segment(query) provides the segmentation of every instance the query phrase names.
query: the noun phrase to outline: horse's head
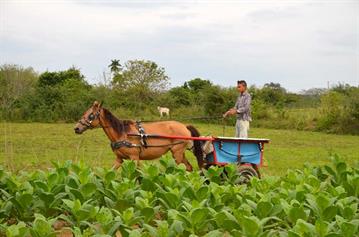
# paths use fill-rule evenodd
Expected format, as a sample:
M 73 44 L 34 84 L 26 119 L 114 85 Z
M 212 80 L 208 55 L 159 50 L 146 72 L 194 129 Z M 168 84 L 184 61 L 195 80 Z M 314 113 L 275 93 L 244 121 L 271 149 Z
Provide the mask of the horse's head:
M 86 111 L 76 125 L 74 129 L 75 133 L 80 134 L 81 134 L 89 128 L 91 129 L 99 126 L 100 122 L 99 117 L 100 119 L 100 115 L 102 103 L 98 103 L 96 100 L 91 107 Z

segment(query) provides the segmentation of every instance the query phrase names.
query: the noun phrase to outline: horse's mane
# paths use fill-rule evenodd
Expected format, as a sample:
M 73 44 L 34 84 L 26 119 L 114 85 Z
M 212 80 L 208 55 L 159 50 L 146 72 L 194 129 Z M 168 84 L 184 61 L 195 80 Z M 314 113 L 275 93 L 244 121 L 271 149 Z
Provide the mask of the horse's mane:
M 104 108 L 103 107 L 103 111 L 106 119 L 115 130 L 121 134 L 122 133 L 127 133 L 130 129 L 130 125 L 134 123 L 133 121 L 129 120 L 121 120 L 117 118 L 108 110 Z

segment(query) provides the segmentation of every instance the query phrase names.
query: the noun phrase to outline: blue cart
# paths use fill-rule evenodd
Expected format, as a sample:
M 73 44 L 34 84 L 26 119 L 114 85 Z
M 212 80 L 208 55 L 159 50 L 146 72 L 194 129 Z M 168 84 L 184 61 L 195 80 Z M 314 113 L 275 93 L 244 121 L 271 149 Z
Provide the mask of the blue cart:
M 228 164 L 233 163 L 237 164 L 238 170 L 238 175 L 242 178 L 240 182 L 244 183 L 248 182 L 250 178 L 254 176 L 260 178 L 261 176 L 259 171 L 259 167 L 263 165 L 263 160 L 264 144 L 269 143 L 269 139 L 242 138 L 224 137 L 213 137 L 210 139 L 204 139 L 206 142 L 203 143 L 203 150 L 206 155 L 206 167 L 208 168 L 213 165 L 220 166 L 224 166 Z
M 221 137 L 197 137 L 175 136 L 148 134 L 146 134 L 146 137 L 164 138 L 186 140 L 201 141 L 202 145 L 202 149 L 205 159 L 205 166 L 208 170 L 209 167 L 214 165 L 219 166 L 225 166 L 232 163 L 237 165 L 238 175 L 243 180 L 239 183 L 244 183 L 248 182 L 250 178 L 254 176 L 259 178 L 261 177 L 259 169 L 263 164 L 263 158 L 264 144 L 269 143 L 269 139 L 245 138 Z M 138 134 L 127 134 L 131 136 L 141 136 Z

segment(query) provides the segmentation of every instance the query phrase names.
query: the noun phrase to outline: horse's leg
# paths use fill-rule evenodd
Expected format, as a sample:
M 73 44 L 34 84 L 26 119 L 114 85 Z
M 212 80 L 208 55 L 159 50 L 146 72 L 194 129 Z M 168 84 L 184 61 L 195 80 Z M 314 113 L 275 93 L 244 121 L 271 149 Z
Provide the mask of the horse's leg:
M 129 155 L 130 160 L 132 160 L 136 162 L 137 166 L 138 167 L 139 167 L 141 163 L 140 164 L 140 159 L 139 154 L 133 154 Z
M 193 170 L 192 166 L 186 158 L 185 155 L 185 151 L 183 154 L 183 162 L 186 166 L 186 170 L 188 171 L 192 171 Z
M 175 160 L 177 164 L 184 163 L 187 171 L 192 171 L 192 167 L 191 165 L 185 157 L 185 155 L 186 145 L 176 145 L 171 148 L 171 152 L 173 157 Z
M 117 155 L 116 159 L 112 168 L 113 170 L 117 170 L 121 165 L 123 161 L 123 159 L 119 156 Z

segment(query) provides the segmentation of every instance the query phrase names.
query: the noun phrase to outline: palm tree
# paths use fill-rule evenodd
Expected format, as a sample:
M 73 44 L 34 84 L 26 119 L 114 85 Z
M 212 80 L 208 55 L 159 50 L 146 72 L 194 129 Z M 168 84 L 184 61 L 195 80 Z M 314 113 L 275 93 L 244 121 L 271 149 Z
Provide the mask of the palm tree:
M 120 64 L 120 60 L 114 59 L 112 61 L 111 59 L 111 64 L 108 66 L 113 73 L 116 74 L 120 71 L 122 65 Z

